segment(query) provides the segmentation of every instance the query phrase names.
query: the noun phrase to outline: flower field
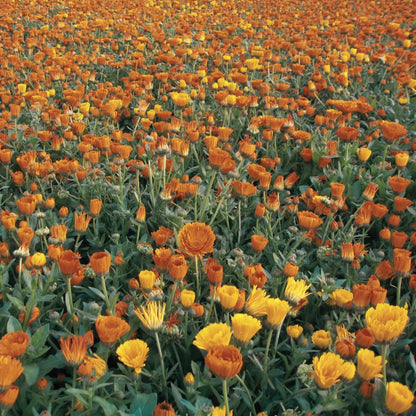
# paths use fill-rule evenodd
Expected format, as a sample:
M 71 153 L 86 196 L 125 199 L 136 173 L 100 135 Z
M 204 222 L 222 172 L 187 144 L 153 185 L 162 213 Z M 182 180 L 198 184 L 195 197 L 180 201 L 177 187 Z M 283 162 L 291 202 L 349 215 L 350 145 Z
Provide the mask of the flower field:
M 416 414 L 416 182 L 416 4 L 411 0 L 359 1 L 270 0 L 219 1 L 113 0 L 82 1 L 45 0 L 0 0 L 0 381 L 0 415 L 272 416 L 277 415 L 379 415 Z

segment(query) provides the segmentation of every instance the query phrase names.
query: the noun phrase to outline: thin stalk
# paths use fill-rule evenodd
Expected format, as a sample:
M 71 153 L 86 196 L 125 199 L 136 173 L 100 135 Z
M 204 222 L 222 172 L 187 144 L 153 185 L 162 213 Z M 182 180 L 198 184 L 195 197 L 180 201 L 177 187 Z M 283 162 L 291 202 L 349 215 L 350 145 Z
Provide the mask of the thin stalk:
M 241 200 L 239 200 L 238 203 L 238 231 L 237 229 L 238 234 L 237 243 L 237 247 L 240 243 L 241 237 Z
M 384 387 L 387 383 L 386 370 L 387 366 L 385 365 L 387 364 L 386 357 L 387 359 L 388 345 L 385 343 L 383 343 L 381 349 L 382 357 L 382 361 L 383 368 L 382 370 Z
M 194 256 L 195 263 L 195 267 L 196 283 L 196 294 L 198 300 L 200 296 L 200 288 L 199 275 L 198 260 L 198 256 Z
M 207 324 L 211 315 L 214 303 L 215 295 L 216 291 L 216 287 L 214 284 L 213 290 L 213 294 L 212 292 L 211 298 L 210 305 L 208 313 L 206 317 L 205 324 Z
M 222 381 L 222 385 L 224 401 L 225 406 L 226 410 L 225 415 L 228 416 L 229 414 L 229 409 L 228 394 L 227 379 L 223 379 Z
M 106 290 L 105 275 L 103 274 L 101 274 L 100 278 L 101 280 L 102 288 L 105 299 L 106 305 L 110 314 L 113 315 L 113 311 L 110 305 L 107 289 Z
M 177 287 L 177 282 L 175 279 L 173 287 L 169 296 L 166 309 L 167 313 L 170 314 L 171 309 L 173 301 Z
M 159 337 L 157 332 L 155 332 L 155 338 L 159 355 L 161 368 L 163 388 L 165 399 L 166 400 L 168 400 L 168 395 L 167 384 L 165 368 L 163 356 L 160 342 Z
M 248 388 L 240 376 L 237 373 L 236 377 L 239 382 L 243 387 L 247 395 L 250 402 L 251 409 L 253 416 L 257 414 L 256 410 L 255 409 L 254 403 L 252 399 L 250 390 Z
M 267 365 L 268 367 L 268 357 L 271 341 L 273 333 L 273 328 L 271 328 L 269 332 L 266 344 L 265 354 L 264 361 L 263 370 L 264 368 L 264 380 L 267 380 L 267 376 L 268 370 Z
M 400 306 L 401 295 L 402 277 L 403 276 L 399 276 L 398 279 L 398 283 L 396 295 L 396 305 L 399 306 Z
M 199 217 L 199 221 L 202 221 L 203 216 L 205 211 L 209 196 L 211 190 L 216 176 L 217 171 L 215 169 L 214 172 L 209 183 L 203 203 L 202 207 L 201 208 L 201 212 Z

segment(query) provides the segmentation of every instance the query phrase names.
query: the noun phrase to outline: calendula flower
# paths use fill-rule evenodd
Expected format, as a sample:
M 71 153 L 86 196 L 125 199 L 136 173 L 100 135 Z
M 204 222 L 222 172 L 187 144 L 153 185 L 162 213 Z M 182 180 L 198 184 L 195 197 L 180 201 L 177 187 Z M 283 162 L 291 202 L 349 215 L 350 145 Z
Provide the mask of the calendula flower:
M 183 289 L 181 293 L 180 301 L 182 305 L 185 309 L 191 308 L 192 304 L 194 303 L 196 294 L 195 293 L 193 290 Z
M 376 377 L 382 378 L 383 359 L 381 355 L 376 357 L 373 351 L 365 348 L 361 348 L 357 354 L 357 371 L 359 376 L 365 381 L 369 381 Z
M 216 376 L 227 379 L 236 376 L 240 371 L 243 365 L 243 361 L 242 356 L 238 348 L 232 345 L 215 345 L 209 349 L 208 353 L 205 358 L 205 363 L 207 366 Z
M 385 120 L 383 120 L 380 125 L 381 130 L 384 137 L 389 141 L 394 141 L 405 135 L 408 131 L 404 126 L 398 123 Z
M 140 306 L 134 309 L 135 313 L 145 327 L 151 330 L 157 331 L 162 327 L 163 323 L 166 306 L 166 303 L 157 302 L 153 301 L 149 301 L 146 306 Z
M 184 256 L 180 254 L 177 254 L 172 256 L 171 255 L 170 260 L 168 265 L 169 275 L 175 280 L 181 280 L 186 276 L 188 269 L 189 268 L 186 260 Z
M 301 226 L 306 229 L 314 229 L 320 226 L 323 222 L 323 220 L 316 214 L 312 212 L 308 211 L 301 211 L 297 213 L 298 220 L 300 225 Z
M 157 404 L 157 405 L 153 410 L 153 416 L 175 416 L 175 412 L 173 408 L 169 403 L 164 402 Z
M 266 311 L 267 317 L 266 321 L 269 326 L 275 329 L 279 328 L 289 311 L 290 311 L 291 307 L 287 301 L 276 298 L 267 298 Z
M 111 255 L 108 253 L 104 251 L 100 252 L 97 252 L 92 254 L 90 258 L 90 265 L 95 274 L 99 275 L 103 275 L 108 274 L 111 264 Z
M 286 276 L 291 277 L 296 277 L 299 271 L 299 266 L 292 262 L 288 262 L 284 267 L 283 272 Z
M 327 349 L 329 346 L 331 342 L 331 335 L 329 331 L 323 330 L 318 330 L 313 333 L 312 337 L 312 341 L 314 345 L 321 349 Z
M 227 324 L 223 323 L 213 323 L 199 331 L 194 340 L 193 343 L 197 348 L 204 350 L 208 350 L 214 346 L 219 345 L 228 345 L 230 342 L 232 334 L 231 328 Z
M 227 416 L 226 409 L 225 405 L 224 407 L 220 408 L 221 407 L 212 407 L 212 410 L 210 416 Z M 233 416 L 233 410 L 230 410 L 228 414 L 228 416 Z
M 303 332 L 303 327 L 302 327 L 299 325 L 288 325 L 286 329 L 287 335 L 291 338 L 296 339 L 300 337 L 300 336 Z
M 97 331 L 99 337 L 102 343 L 110 345 L 114 343 L 121 337 L 127 333 L 130 329 L 130 325 L 125 321 L 121 318 L 116 316 L 99 316 L 95 323 L 95 327 Z
M 19 392 L 19 387 L 12 385 L 6 390 L 1 393 L 0 394 L 0 408 L 7 411 L 7 409 L 11 408 L 13 406 L 17 399 Z
M 258 286 L 254 286 L 249 296 L 247 297 L 245 305 L 245 309 L 250 315 L 257 316 L 263 316 L 267 314 L 267 301 L 270 297 L 263 289 L 256 287 Z
M 155 284 L 156 278 L 156 276 L 154 272 L 150 270 L 142 270 L 138 275 L 141 288 L 144 290 L 152 290 Z
M 208 253 L 213 252 L 213 247 L 216 237 L 210 226 L 203 223 L 195 222 L 185 224 L 181 229 L 178 234 L 179 248 L 189 255 L 194 256 L 202 256 Z
M 257 251 L 262 251 L 266 247 L 268 243 L 268 239 L 263 236 L 259 235 L 252 235 L 251 239 L 251 243 L 254 250 Z
M 63 275 L 67 276 L 71 276 L 76 273 L 80 266 L 81 266 L 77 255 L 73 251 L 69 250 L 65 250 L 59 256 L 57 261 Z
M 238 288 L 236 286 L 228 285 L 224 285 L 222 286 L 217 288 L 216 291 L 216 295 L 219 297 L 221 305 L 224 309 L 229 311 L 233 310 L 238 300 L 239 294 Z
M 315 356 L 313 359 L 314 377 L 315 381 L 319 388 L 324 389 L 328 389 L 338 382 L 339 382 L 343 374 L 343 370 L 344 360 L 340 356 L 332 352 L 328 352 L 323 354 L 319 357 Z
M 149 350 L 147 343 L 139 339 L 135 339 L 133 340 L 129 340 L 125 342 L 118 347 L 116 351 L 119 360 L 125 364 L 125 365 L 134 369 L 135 374 L 140 374 L 145 364 Z
M 101 378 L 107 371 L 107 365 L 105 360 L 104 360 L 96 354 L 93 354 L 93 356 L 86 356 L 84 359 L 82 364 L 78 367 L 77 371 L 81 376 L 88 377 L 88 380 L 93 382 Z
M 236 313 L 231 319 L 233 331 L 234 338 L 241 343 L 244 344 L 248 343 L 262 327 L 260 320 L 247 314 L 241 313 Z
M 395 414 L 400 414 L 405 412 L 411 408 L 414 399 L 414 395 L 408 387 L 398 382 L 393 381 L 388 383 L 387 382 L 386 391 L 385 405 L 389 411 Z
M 9 355 L 16 358 L 22 356 L 25 352 L 30 340 L 30 338 L 28 334 L 22 331 L 16 331 L 4 335 L 0 340 L 0 355 Z
M 367 311 L 365 316 L 367 327 L 368 329 L 375 338 L 377 342 L 382 343 L 391 341 L 398 337 L 405 329 L 408 319 L 408 311 L 404 308 L 384 303 L 385 304 L 378 304 L 375 308 L 371 308 Z
M 69 336 L 64 339 L 61 336 L 60 340 L 60 344 L 61 350 L 66 360 L 70 365 L 75 366 L 79 366 L 83 361 L 87 353 L 87 349 L 88 345 L 84 337 L 80 335 L 75 335 L 73 336 Z
M 284 297 L 292 304 L 297 306 L 303 299 L 310 295 L 310 293 L 306 291 L 312 286 L 307 284 L 306 280 L 302 279 L 297 280 L 293 277 L 289 277 L 287 281 Z
M 344 289 L 340 288 L 342 289 L 337 289 L 332 292 L 329 296 L 330 301 L 332 302 L 339 307 L 343 307 L 350 303 L 353 299 L 353 294 L 350 290 Z
M 95 199 L 90 200 L 90 212 L 92 216 L 96 216 L 100 213 L 102 206 L 102 201 L 99 199 L 95 198 Z
M 86 231 L 90 222 L 92 218 L 84 212 L 81 212 L 79 215 L 76 211 L 74 214 L 74 227 L 77 232 L 81 233 Z
M 23 372 L 24 368 L 19 360 L 15 358 L 8 355 L 0 355 L 0 391 L 4 391 L 12 385 Z

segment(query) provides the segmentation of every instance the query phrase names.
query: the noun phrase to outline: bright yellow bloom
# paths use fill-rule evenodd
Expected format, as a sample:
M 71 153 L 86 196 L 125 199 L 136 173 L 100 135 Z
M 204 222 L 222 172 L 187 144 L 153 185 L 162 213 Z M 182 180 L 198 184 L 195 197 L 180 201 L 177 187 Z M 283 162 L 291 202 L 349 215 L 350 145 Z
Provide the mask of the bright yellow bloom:
M 140 374 L 145 364 L 149 350 L 147 343 L 139 339 L 135 339 L 133 340 L 129 340 L 125 342 L 118 347 L 116 351 L 119 360 L 129 367 L 133 368 L 136 374 Z
M 314 345 L 321 349 L 327 349 L 329 346 L 331 342 L 331 335 L 329 331 L 322 330 L 318 330 L 313 333 L 312 337 L 312 341 Z
M 387 383 L 385 404 L 388 410 L 395 414 L 403 413 L 410 409 L 414 400 L 414 396 L 410 389 L 405 385 L 398 382 L 390 382 Z
M 85 356 L 83 363 L 79 366 L 77 371 L 80 375 L 87 376 L 94 381 L 95 381 L 102 377 L 107 371 L 107 365 L 105 360 L 104 360 L 96 354 L 93 354 L 93 357 L 89 356 Z
M 291 307 L 287 301 L 276 298 L 268 298 L 267 301 L 267 323 L 272 327 L 276 329 L 280 326 L 288 313 L 290 311 Z
M 313 358 L 314 376 L 315 381 L 319 388 L 324 389 L 328 389 L 338 382 L 339 382 L 343 374 L 343 370 L 344 360 L 340 356 L 332 352 L 328 352 L 323 354 L 319 357 L 316 356 Z
M 212 323 L 198 332 L 193 343 L 197 348 L 204 350 L 208 350 L 214 346 L 219 345 L 228 345 L 230 342 L 232 333 L 230 328 L 227 324 L 223 323 Z
M 234 315 L 231 319 L 234 337 L 241 343 L 248 343 L 261 328 L 262 326 L 260 320 L 247 314 L 239 313 Z
M 149 301 L 146 306 L 141 306 L 135 309 L 134 311 L 137 316 L 145 327 L 152 330 L 158 330 L 162 327 L 163 323 L 166 306 L 166 303 L 155 302 L 153 301 Z
M 308 289 L 311 287 L 311 284 L 308 285 L 304 279 L 295 280 L 295 277 L 288 277 L 287 283 L 284 295 L 287 300 L 294 305 L 299 305 L 300 301 L 309 295 Z
M 266 292 L 262 289 L 254 285 L 252 291 L 246 300 L 245 308 L 247 312 L 251 315 L 256 316 L 263 316 L 267 314 L 267 301 L 270 296 L 266 294 Z
M 221 286 L 216 289 L 216 295 L 219 297 L 221 305 L 225 310 L 233 310 L 238 300 L 239 294 L 238 288 L 236 286 L 228 285 L 223 285 L 225 286 Z
M 360 377 L 365 381 L 369 381 L 376 377 L 382 377 L 381 373 L 383 366 L 382 356 L 376 356 L 372 350 L 361 348 L 357 354 L 357 371 Z
M 367 311 L 365 316 L 368 329 L 378 342 L 388 342 L 398 337 L 405 329 L 408 319 L 408 311 L 404 308 L 384 303 L 380 303 L 375 308 L 371 308 Z
M 353 293 L 349 290 L 341 288 L 332 292 L 329 296 L 329 300 L 330 304 L 334 304 L 339 307 L 344 307 L 347 303 L 352 301 L 353 299 Z
M 212 412 L 210 416 L 226 416 L 226 408 L 225 406 L 221 408 L 219 407 L 214 407 L 212 408 Z M 229 416 L 233 416 L 233 410 L 229 410 L 231 411 L 228 414 Z
M 286 330 L 288 336 L 294 339 L 297 339 L 303 332 L 303 327 L 302 327 L 299 325 L 289 325 Z

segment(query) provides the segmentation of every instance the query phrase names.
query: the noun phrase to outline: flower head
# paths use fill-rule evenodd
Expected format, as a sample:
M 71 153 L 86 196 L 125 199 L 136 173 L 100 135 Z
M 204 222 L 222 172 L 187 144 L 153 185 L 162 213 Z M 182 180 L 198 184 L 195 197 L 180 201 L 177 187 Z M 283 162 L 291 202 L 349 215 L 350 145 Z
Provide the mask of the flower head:
M 236 313 L 231 319 L 233 331 L 234 338 L 241 343 L 244 344 L 248 343 L 262 327 L 260 320 L 247 314 L 241 313 Z
M 0 355 L 0 391 L 4 391 L 12 385 L 23 372 L 24 368 L 19 360 L 15 358 L 8 355 Z
M 265 290 L 261 289 L 254 285 L 250 294 L 246 300 L 245 309 L 250 315 L 257 316 L 263 316 L 267 314 L 267 301 L 270 296 L 266 294 Z
M 157 331 L 162 327 L 163 323 L 166 306 L 166 303 L 157 302 L 153 301 L 149 301 L 146 306 L 141 306 L 135 309 L 134 311 L 137 316 L 145 327 L 151 330 Z
M 1 338 L 0 343 L 0 355 L 9 355 L 13 357 L 18 357 L 22 356 L 25 352 L 30 340 L 30 338 L 28 334 L 22 331 L 17 331 L 6 334 Z
M 273 328 L 277 329 L 282 323 L 289 311 L 290 311 L 291 307 L 287 301 L 276 298 L 269 298 L 266 305 L 267 315 L 267 323 Z
M 395 414 L 403 413 L 410 409 L 414 400 L 414 396 L 410 389 L 405 385 L 394 381 L 387 383 L 386 392 L 385 405 L 389 411 Z
M 373 351 L 365 348 L 361 348 L 357 354 L 357 371 L 359 376 L 365 381 L 369 381 L 376 377 L 382 377 L 381 371 L 383 367 L 382 356 L 378 356 L 376 357 Z
M 208 253 L 213 252 L 213 247 L 216 237 L 210 226 L 203 223 L 195 222 L 185 224 L 181 229 L 178 234 L 179 248 L 189 255 L 194 256 L 202 256 Z
M 405 329 L 408 319 L 408 311 L 404 308 L 383 303 L 384 304 L 379 303 L 375 308 L 371 308 L 367 311 L 365 316 L 368 329 L 375 338 L 377 342 L 388 342 L 398 337 Z
M 314 376 L 315 381 L 319 388 L 324 389 L 328 389 L 338 382 L 339 382 L 342 376 L 343 372 L 343 368 L 344 360 L 340 356 L 332 352 L 328 352 L 323 354 L 319 357 L 316 356 L 313 358 Z
M 224 378 L 231 378 L 238 374 L 242 367 L 243 363 L 242 356 L 238 348 L 232 345 L 216 345 L 211 348 L 205 358 L 205 363 L 207 366 L 216 376 Z
M 130 330 L 130 325 L 125 321 L 121 318 L 116 316 L 99 316 L 95 322 L 95 326 L 99 337 L 101 341 L 105 344 L 112 344 L 116 342 L 116 341 Z
M 72 336 L 68 336 L 66 339 L 60 338 L 60 342 L 61 350 L 66 360 L 70 365 L 75 366 L 79 366 L 83 361 L 86 355 L 88 346 L 86 341 L 84 337 L 80 335 L 76 335 Z
M 288 277 L 287 283 L 284 295 L 287 300 L 291 303 L 298 306 L 300 302 L 309 295 L 308 290 L 311 286 L 311 284 L 308 285 L 304 279 L 295 280 L 294 277 Z
M 139 339 L 135 339 L 133 340 L 129 340 L 120 345 L 116 350 L 119 360 L 129 367 L 133 368 L 136 374 L 140 374 L 145 364 L 149 350 L 147 343 Z
M 228 345 L 231 339 L 232 334 L 231 329 L 227 324 L 223 323 L 212 323 L 198 332 L 193 343 L 197 348 L 204 350 L 208 350 L 214 346 L 219 345 Z

